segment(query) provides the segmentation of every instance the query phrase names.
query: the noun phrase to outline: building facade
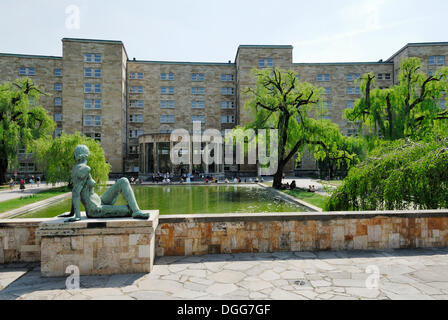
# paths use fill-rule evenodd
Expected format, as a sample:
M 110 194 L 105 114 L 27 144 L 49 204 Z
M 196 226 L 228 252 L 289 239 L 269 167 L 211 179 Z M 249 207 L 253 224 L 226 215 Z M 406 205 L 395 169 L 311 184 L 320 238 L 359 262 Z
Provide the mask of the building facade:
M 173 168 L 169 160 L 170 141 L 169 135 L 173 129 L 185 129 L 192 133 L 194 120 L 201 122 L 202 130 L 211 129 L 224 130 L 248 123 L 253 117 L 243 107 L 248 98 L 244 89 L 255 86 L 255 79 L 251 73 L 254 68 L 277 68 L 294 71 L 298 78 L 325 89 L 324 102 L 328 109 L 330 119 L 339 125 L 343 134 L 352 135 L 356 132 L 354 126 L 342 117 L 343 110 L 351 106 L 360 96 L 359 86 L 354 81 L 365 73 L 372 72 L 377 76 L 377 87 L 388 87 L 397 82 L 401 59 L 408 57 L 419 57 L 422 62 L 422 71 L 432 75 L 439 67 L 447 65 L 448 42 L 434 43 L 409 43 L 386 61 L 343 63 L 293 63 L 293 47 L 288 45 L 239 45 L 234 62 L 221 63 L 152 61 L 130 59 L 122 41 L 63 38 L 63 57 L 0 53 L 0 83 L 27 76 L 51 96 L 43 96 L 39 102 L 52 116 L 58 125 L 55 134 L 80 132 L 100 142 L 114 174 L 137 173 L 148 175 L 154 172 L 178 171 L 181 167 Z M 257 166 L 245 165 L 192 165 L 184 164 L 182 170 L 235 175 L 254 175 Z M 287 171 L 306 174 L 318 170 L 312 156 L 306 154 L 299 163 L 291 162 Z M 19 149 L 19 168 L 10 168 L 25 174 L 37 171 L 32 156 Z

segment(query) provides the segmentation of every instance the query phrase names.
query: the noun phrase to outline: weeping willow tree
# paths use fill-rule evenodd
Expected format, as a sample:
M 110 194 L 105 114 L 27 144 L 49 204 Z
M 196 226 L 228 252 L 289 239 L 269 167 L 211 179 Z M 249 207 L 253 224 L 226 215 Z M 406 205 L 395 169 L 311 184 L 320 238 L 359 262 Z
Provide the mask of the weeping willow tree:
M 257 80 L 255 89 L 247 89 L 250 98 L 244 107 L 253 115 L 255 120 L 247 125 L 245 129 L 278 129 L 278 163 L 277 170 L 274 175 L 273 188 L 281 188 L 283 173 L 286 165 L 294 156 L 298 155 L 298 160 L 306 149 L 311 150 L 314 154 L 316 160 L 329 159 L 339 165 L 344 162 L 349 165 L 358 159 L 346 146 L 350 144 L 346 138 L 341 133 L 338 126 L 323 117 L 328 111 L 323 106 L 321 96 L 323 89 L 306 82 L 298 80 L 295 73 L 291 71 L 283 71 L 276 69 L 266 69 L 262 70 L 254 70 L 253 73 Z
M 448 118 L 448 111 L 442 103 L 448 89 L 448 67 L 443 67 L 436 71 L 434 75 L 427 75 L 421 71 L 421 61 L 417 58 L 408 58 L 402 60 L 398 78 L 399 84 L 384 89 L 374 88 L 376 77 L 371 73 L 364 75 L 360 83 L 362 97 L 354 103 L 354 107 L 345 110 L 345 116 L 348 120 L 360 123 L 360 131 L 368 138 L 373 139 L 379 137 L 388 141 L 405 138 L 420 139 L 433 134 L 433 128 L 444 124 Z
M 88 164 L 91 168 L 91 175 L 94 180 L 99 183 L 107 181 L 111 166 L 106 161 L 104 151 L 99 143 L 93 139 L 80 134 L 78 131 L 73 134 L 67 135 L 63 133 L 59 138 L 53 139 L 41 139 L 35 143 L 35 156 L 36 160 L 43 169 L 47 182 L 53 183 L 60 182 L 67 182 L 70 190 L 72 186 L 72 169 L 76 162 L 74 158 L 74 150 L 77 145 L 82 144 L 86 145 L 89 149 L 90 153 Z
M 333 193 L 328 203 L 327 210 L 372 210 L 417 208 L 422 209 L 447 208 L 448 204 L 448 114 L 445 101 L 448 84 L 448 68 L 442 67 L 431 76 L 421 72 L 421 61 L 417 58 L 403 59 L 398 79 L 400 83 L 385 89 L 373 89 L 376 80 L 373 74 L 364 75 L 360 84 L 362 96 L 351 109 L 345 109 L 345 115 L 348 120 L 360 122 L 360 133 L 368 140 L 369 152 L 368 159 L 350 170 L 342 185 Z
M 399 210 L 412 208 L 421 209 L 448 208 L 448 139 L 436 141 L 424 141 L 416 142 L 409 139 L 401 139 L 388 143 L 384 143 L 373 151 L 367 160 L 352 168 L 340 187 L 333 193 L 327 204 L 326 210 L 330 211 L 349 210 Z
M 28 78 L 19 79 L 12 83 L 7 82 L 0 86 L 0 184 L 5 184 L 8 166 L 16 161 L 18 148 L 23 148 L 30 152 L 36 139 L 50 136 L 53 132 L 55 124 L 52 118 L 44 108 L 38 105 L 39 99 L 45 93 Z

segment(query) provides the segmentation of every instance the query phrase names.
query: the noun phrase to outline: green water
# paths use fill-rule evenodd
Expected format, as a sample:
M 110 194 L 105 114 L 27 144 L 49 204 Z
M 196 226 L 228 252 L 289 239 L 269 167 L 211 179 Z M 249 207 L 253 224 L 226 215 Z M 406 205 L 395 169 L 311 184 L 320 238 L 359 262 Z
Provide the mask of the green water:
M 158 209 L 161 214 L 202 214 L 225 213 L 252 213 L 275 212 L 301 212 L 306 211 L 303 207 L 286 201 L 280 198 L 271 190 L 255 186 L 223 186 L 137 186 L 133 187 L 137 201 L 141 209 L 146 210 Z M 19 218 L 35 218 L 54 217 L 63 213 L 70 211 L 71 203 L 71 199 L 49 206 L 45 209 L 37 211 L 18 217 Z M 120 197 L 116 205 L 125 204 L 124 199 Z M 98 194 L 102 194 L 105 188 L 97 190 Z

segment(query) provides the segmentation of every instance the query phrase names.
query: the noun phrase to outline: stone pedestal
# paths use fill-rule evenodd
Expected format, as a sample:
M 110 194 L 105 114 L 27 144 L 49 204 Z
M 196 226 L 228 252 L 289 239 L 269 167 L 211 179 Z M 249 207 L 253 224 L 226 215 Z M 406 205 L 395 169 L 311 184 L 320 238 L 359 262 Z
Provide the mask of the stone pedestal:
M 155 231 L 158 225 L 159 211 L 144 211 L 150 213 L 150 218 L 146 220 L 138 220 L 130 218 L 98 219 L 88 219 L 83 212 L 81 221 L 66 223 L 66 219 L 58 218 L 43 222 L 39 226 L 37 233 L 41 238 L 41 276 L 48 277 L 66 276 L 66 270 L 68 266 L 75 266 L 79 268 L 80 275 L 99 275 L 133 273 L 148 273 L 152 270 L 155 254 Z

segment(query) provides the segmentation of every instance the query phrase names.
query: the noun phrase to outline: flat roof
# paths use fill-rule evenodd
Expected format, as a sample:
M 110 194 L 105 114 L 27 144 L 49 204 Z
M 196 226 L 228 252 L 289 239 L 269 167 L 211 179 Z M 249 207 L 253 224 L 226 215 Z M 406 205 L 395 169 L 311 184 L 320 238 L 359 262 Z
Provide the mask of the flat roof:
M 385 61 L 389 62 L 396 57 L 396 56 L 409 47 L 429 46 L 447 46 L 448 44 L 448 42 L 423 42 L 419 43 L 409 43 L 407 44 L 393 55 L 388 59 Z
M 0 56 L 9 57 L 15 57 L 26 58 L 45 59 L 50 59 L 61 60 L 62 58 L 63 57 L 55 56 L 48 56 L 38 55 L 20 54 L 4 53 L 0 53 Z
M 101 43 L 118 44 L 122 44 L 123 46 L 123 42 L 118 40 L 110 40 L 92 39 L 74 38 L 63 38 L 62 41 L 82 42 L 97 42 Z

